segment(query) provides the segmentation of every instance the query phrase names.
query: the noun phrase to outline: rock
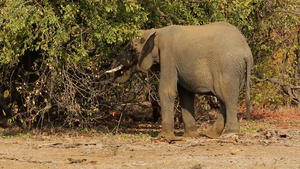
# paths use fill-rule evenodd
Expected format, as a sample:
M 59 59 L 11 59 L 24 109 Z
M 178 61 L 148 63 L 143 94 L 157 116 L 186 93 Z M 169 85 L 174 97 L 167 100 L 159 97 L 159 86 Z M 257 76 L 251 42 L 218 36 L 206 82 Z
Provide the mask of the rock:
M 232 149 L 230 153 L 232 154 L 230 155 L 236 155 L 241 151 L 238 149 L 234 149 L 233 150 Z
M 203 168 L 201 164 L 197 164 L 195 165 L 190 169 L 202 169 Z

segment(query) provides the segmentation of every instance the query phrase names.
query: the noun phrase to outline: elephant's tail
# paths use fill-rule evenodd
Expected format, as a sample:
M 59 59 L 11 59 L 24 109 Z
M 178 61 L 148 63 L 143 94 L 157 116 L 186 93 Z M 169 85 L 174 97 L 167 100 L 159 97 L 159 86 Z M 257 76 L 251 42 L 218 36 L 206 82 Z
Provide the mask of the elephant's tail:
M 246 83 L 246 93 L 245 97 L 246 107 L 246 114 L 248 119 L 250 119 L 251 107 L 250 92 L 250 81 L 251 69 L 253 64 L 252 55 L 250 58 L 246 59 L 246 79 L 245 77 Z

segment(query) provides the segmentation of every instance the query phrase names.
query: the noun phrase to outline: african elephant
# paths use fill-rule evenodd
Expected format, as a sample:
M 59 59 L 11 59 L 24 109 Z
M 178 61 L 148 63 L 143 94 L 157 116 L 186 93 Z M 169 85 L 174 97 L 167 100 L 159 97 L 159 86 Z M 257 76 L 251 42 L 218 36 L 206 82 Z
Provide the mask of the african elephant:
M 186 26 L 172 25 L 158 29 L 144 30 L 140 30 L 140 36 L 135 38 L 130 42 L 121 56 L 116 59 L 120 66 L 106 72 L 107 73 L 113 73 L 115 81 L 121 83 L 127 82 L 132 73 L 140 71 L 146 72 L 155 65 L 159 65 L 160 71 L 159 98 L 161 102 L 162 130 L 158 136 L 169 138 L 174 138 L 174 102 L 178 92 L 180 100 L 180 104 L 182 111 L 182 115 L 185 126 L 184 136 L 191 137 L 196 137 L 200 135 L 197 131 L 195 117 L 194 102 L 195 94 L 213 94 L 219 99 L 221 104 L 220 113 L 217 119 L 213 125 L 205 134 L 211 138 L 217 138 L 223 134 L 230 135 L 238 132 L 239 128 L 237 116 L 237 107 L 239 92 L 246 83 L 246 99 L 247 111 L 250 111 L 249 85 L 250 77 L 250 73 L 253 63 L 253 59 L 251 51 L 244 37 L 236 27 L 224 22 L 217 22 L 211 24 L 199 26 Z

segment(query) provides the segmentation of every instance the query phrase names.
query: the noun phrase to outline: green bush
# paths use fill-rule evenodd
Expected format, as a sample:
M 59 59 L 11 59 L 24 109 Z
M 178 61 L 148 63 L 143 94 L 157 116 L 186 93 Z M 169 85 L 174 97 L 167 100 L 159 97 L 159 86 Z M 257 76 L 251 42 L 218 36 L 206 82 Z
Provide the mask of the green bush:
M 238 27 L 246 37 L 253 53 L 255 64 L 253 71 L 251 95 L 254 105 L 286 105 L 299 103 L 299 74 L 300 70 L 299 31 L 299 16 L 300 2 L 296 0 L 269 0 L 265 1 L 255 0 L 242 1 L 238 0 L 225 1 L 221 0 L 188 1 L 178 0 L 152 1 L 146 0 L 93 0 L 71 1 L 65 0 L 59 1 L 37 0 L 2 0 L 0 4 L 0 80 L 0 107 L 4 116 L 12 121 L 17 121 L 30 128 L 35 126 L 56 125 L 91 127 L 107 117 L 114 105 L 131 101 L 143 100 L 148 97 L 158 100 L 155 91 L 157 80 L 157 75 L 136 75 L 131 84 L 119 85 L 112 82 L 109 76 L 103 73 L 110 65 L 115 56 L 122 50 L 122 45 L 126 44 L 141 29 L 157 28 L 173 24 L 188 25 L 200 25 L 218 21 L 226 21 Z

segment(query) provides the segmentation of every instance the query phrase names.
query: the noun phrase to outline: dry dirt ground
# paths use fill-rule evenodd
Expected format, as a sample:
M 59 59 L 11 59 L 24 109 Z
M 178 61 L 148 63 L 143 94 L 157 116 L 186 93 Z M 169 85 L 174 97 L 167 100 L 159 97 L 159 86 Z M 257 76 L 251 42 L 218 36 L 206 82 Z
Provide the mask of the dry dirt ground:
M 286 130 L 282 129 L 272 129 L 260 129 L 256 131 L 242 132 L 242 134 L 226 139 L 209 139 L 203 136 L 195 139 L 187 139 L 180 137 L 178 141 L 159 140 L 146 134 L 120 134 L 116 135 L 91 133 L 87 134 L 65 134 L 48 135 L 18 134 L 14 136 L 3 135 L 0 139 L 0 168 L 20 168 L 24 169 L 43 168 L 97 168 L 101 169 L 112 168 L 110 169 L 123 168 L 183 168 L 203 169 L 210 168 L 251 168 L 255 169 L 260 168 L 300 168 L 300 130 L 295 128 Z
M 159 140 L 155 137 L 162 126 L 145 121 L 146 117 L 150 113 L 133 113 L 135 120 L 129 116 L 113 114 L 114 119 L 109 120 L 117 122 L 111 126 L 115 128 L 107 132 L 103 132 L 103 126 L 100 126 L 101 129 L 88 132 L 62 129 L 49 134 L 45 132 L 37 134 L 32 131 L 29 133 L 23 132 L 19 129 L 13 128 L 0 129 L 0 168 L 20 168 L 24 169 L 45 168 L 55 169 L 56 168 L 86 168 L 113 169 L 122 168 L 155 169 L 160 168 L 181 169 L 179 168 L 196 169 L 245 168 L 249 169 L 270 168 L 284 169 L 291 168 L 300 169 L 300 114 L 298 108 L 273 110 L 260 108 L 254 110 L 251 116 L 251 120 L 243 120 L 243 114 L 239 115 L 240 123 L 240 134 L 226 139 L 212 139 L 206 138 L 203 134 L 212 123 L 209 119 L 215 116 L 216 112 L 211 112 L 207 118 L 200 117 L 196 119 L 204 119 L 199 124 L 198 128 L 202 136 L 198 138 L 184 138 L 177 136 L 178 140 Z M 175 127 L 178 135 L 182 134 L 182 127 L 179 122 Z

